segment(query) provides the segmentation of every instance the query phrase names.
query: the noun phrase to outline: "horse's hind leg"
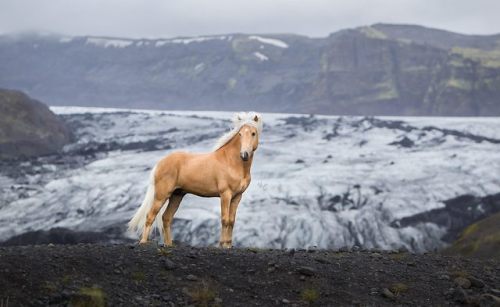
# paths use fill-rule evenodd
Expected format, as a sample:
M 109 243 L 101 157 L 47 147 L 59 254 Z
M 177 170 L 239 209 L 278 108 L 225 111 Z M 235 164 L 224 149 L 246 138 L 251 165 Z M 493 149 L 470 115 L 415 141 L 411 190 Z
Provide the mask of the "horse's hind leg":
M 155 198 L 153 205 L 151 209 L 148 213 L 146 219 L 145 225 L 140 242 L 141 244 L 143 243 L 147 243 L 149 235 L 150 234 L 152 225 L 158 213 L 162 207 L 166 200 L 164 199 L 157 199 Z
M 140 243 L 146 243 L 148 240 L 152 225 L 158 213 L 166 201 L 171 195 L 173 191 L 173 184 L 163 182 L 163 184 L 156 183 L 155 188 L 156 191 L 153 204 L 149 212 L 147 213 L 145 225 Z
M 174 192 L 170 198 L 168 204 L 167 208 L 163 214 L 162 218 L 163 220 L 163 227 L 164 243 L 167 247 L 172 245 L 171 224 L 173 220 L 173 217 L 179 206 L 181 202 L 183 197 L 186 194 Z

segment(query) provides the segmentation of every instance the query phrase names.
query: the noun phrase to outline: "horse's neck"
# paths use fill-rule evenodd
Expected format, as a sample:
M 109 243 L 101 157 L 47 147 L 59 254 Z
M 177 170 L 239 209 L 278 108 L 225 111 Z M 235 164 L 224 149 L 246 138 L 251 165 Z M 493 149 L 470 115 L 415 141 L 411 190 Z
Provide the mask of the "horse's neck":
M 249 174 L 253 159 L 253 154 L 248 161 L 243 161 L 240 156 L 240 152 L 241 146 L 238 135 L 236 135 L 225 145 L 215 152 L 219 154 L 226 160 L 227 164 L 235 168 L 243 170 L 243 176 L 245 177 Z

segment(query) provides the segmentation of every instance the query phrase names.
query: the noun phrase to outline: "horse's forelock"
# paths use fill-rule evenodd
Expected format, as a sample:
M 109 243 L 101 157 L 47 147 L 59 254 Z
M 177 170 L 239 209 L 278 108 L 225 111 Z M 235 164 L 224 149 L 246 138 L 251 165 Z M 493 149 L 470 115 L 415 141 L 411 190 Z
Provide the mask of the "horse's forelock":
M 240 113 L 235 113 L 233 116 L 233 129 L 239 130 L 243 125 L 247 124 L 253 126 L 257 128 L 259 135 L 262 131 L 263 123 L 261 114 L 260 114 L 256 112 L 238 112 Z
M 233 115 L 232 120 L 233 126 L 232 130 L 228 132 L 219 138 L 215 146 L 214 147 L 214 151 L 219 149 L 231 140 L 241 128 L 241 127 L 245 125 L 249 125 L 253 126 L 257 128 L 257 132 L 260 136 L 263 127 L 263 123 L 261 114 L 254 112 L 238 112 Z

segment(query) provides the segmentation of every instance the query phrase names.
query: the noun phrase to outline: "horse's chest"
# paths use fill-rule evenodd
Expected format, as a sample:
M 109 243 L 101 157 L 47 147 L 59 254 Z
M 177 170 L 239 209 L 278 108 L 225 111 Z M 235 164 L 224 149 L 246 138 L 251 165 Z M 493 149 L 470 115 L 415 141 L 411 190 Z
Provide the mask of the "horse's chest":
M 246 190 L 250 183 L 250 179 L 248 176 L 247 178 L 243 178 L 240 183 L 239 190 L 239 192 L 244 192 Z
M 245 177 L 241 178 L 242 177 L 236 179 L 231 180 L 231 181 L 229 185 L 232 191 L 236 193 L 241 193 L 245 191 L 246 190 L 250 183 L 250 177 Z

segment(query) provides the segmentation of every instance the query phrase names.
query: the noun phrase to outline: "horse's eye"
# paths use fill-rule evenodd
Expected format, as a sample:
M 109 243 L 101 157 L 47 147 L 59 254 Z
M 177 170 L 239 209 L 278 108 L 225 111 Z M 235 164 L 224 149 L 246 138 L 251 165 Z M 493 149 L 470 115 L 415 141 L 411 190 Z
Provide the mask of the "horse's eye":
M 253 131 L 252 136 L 255 136 L 257 134 L 254 132 Z
M 239 133 L 237 134 L 240 136 L 243 134 Z

